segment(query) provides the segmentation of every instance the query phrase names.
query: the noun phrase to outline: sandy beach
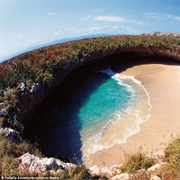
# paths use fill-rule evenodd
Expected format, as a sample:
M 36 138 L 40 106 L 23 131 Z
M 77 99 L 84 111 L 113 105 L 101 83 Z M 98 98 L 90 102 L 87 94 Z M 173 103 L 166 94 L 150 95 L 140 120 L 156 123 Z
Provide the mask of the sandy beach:
M 137 80 L 141 81 L 142 84 L 146 89 L 150 96 L 150 100 L 152 107 L 150 114 L 150 118 L 145 122 L 141 124 L 139 132 L 132 136 L 127 139 L 126 143 L 122 144 L 116 145 L 111 148 L 96 152 L 96 153 L 91 155 L 90 161 L 84 162 L 87 167 L 98 165 L 102 167 L 109 167 L 115 164 L 121 163 L 124 159 L 126 154 L 138 151 L 141 147 L 143 151 L 150 153 L 156 150 L 163 150 L 167 144 L 170 140 L 172 136 L 175 137 L 180 135 L 180 109 L 179 111 L 180 103 L 180 92 L 179 94 L 180 86 L 180 65 L 173 63 L 169 64 L 163 63 L 153 63 L 145 64 L 141 63 L 137 65 L 132 65 L 121 70 L 116 69 L 116 71 L 125 75 L 134 76 Z

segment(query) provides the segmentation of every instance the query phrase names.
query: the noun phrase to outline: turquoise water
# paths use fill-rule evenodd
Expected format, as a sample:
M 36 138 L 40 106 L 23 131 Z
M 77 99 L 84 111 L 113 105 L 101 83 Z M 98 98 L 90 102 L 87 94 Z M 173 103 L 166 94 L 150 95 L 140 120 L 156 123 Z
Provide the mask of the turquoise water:
M 93 72 L 83 73 L 77 76 L 73 76 L 54 93 L 33 119 L 34 123 L 27 131 L 32 133 L 32 134 L 38 141 L 43 152 L 48 156 L 64 157 L 76 161 L 83 161 L 83 157 L 87 157 L 99 150 L 110 147 L 117 143 L 125 142 L 126 138 L 139 131 L 139 125 L 148 118 L 149 106 L 145 112 L 141 113 L 139 104 L 135 109 L 139 99 L 144 102 L 143 106 L 145 107 L 148 103 L 148 96 L 146 92 L 142 87 L 140 83 L 131 77 L 124 77 L 109 70 L 101 72 Z
M 110 78 L 102 84 L 91 94 L 90 95 L 88 99 L 81 108 L 78 114 L 81 124 L 81 128 L 85 128 L 91 126 L 92 128 L 98 124 L 98 123 L 109 119 L 116 114 L 115 113 L 117 112 L 126 106 L 127 106 L 130 97 L 132 93 L 133 92 L 128 91 L 126 87 L 118 84 L 117 80 Z

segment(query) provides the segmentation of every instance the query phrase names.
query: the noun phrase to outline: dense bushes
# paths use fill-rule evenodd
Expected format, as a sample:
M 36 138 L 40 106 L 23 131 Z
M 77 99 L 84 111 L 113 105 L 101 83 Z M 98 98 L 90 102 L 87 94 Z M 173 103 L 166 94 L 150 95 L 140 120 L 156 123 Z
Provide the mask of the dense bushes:
M 54 79 L 53 74 L 55 70 L 64 70 L 67 68 L 66 64 L 68 60 L 73 64 L 80 59 L 82 60 L 92 53 L 104 51 L 109 50 L 115 50 L 119 48 L 127 47 L 131 48 L 136 46 L 153 47 L 151 46 L 162 48 L 160 49 L 167 48 L 171 48 L 179 46 L 180 42 L 179 38 L 162 37 L 144 36 L 119 36 L 115 37 L 111 37 L 95 38 L 64 43 L 45 47 L 23 54 L 12 59 L 4 63 L 0 64 L 0 90 L 9 86 L 15 86 L 19 82 L 30 80 L 44 82 L 42 83 L 51 85 Z
M 42 154 L 36 146 L 29 143 L 30 142 L 24 141 L 20 143 L 15 143 L 10 140 L 9 140 L 1 135 L 0 136 L 0 175 L 1 177 L 4 176 L 10 177 L 15 176 L 23 176 L 24 174 L 18 170 L 18 165 L 14 158 L 16 158 L 28 152 L 36 155 L 37 156 L 42 157 Z
M 178 138 L 172 139 L 172 141 L 170 142 L 165 150 L 165 161 L 168 163 L 163 167 L 162 171 L 164 172 L 164 174 L 168 175 L 172 175 L 172 173 L 175 177 L 176 176 L 180 178 L 180 137 Z
M 21 61 L 14 61 L 11 63 L 7 63 L 9 62 L 3 63 L 0 67 L 0 89 L 6 88 L 9 87 L 15 87 L 20 82 L 25 82 L 29 80 L 35 81 L 36 80 L 36 76 L 34 71 L 30 65 L 29 62 Z
M 138 152 L 136 153 L 127 155 L 126 159 L 121 168 L 122 172 L 135 173 L 137 170 L 142 169 L 146 169 L 146 170 L 150 167 L 154 165 L 155 163 L 152 158 L 147 157 L 144 153 Z

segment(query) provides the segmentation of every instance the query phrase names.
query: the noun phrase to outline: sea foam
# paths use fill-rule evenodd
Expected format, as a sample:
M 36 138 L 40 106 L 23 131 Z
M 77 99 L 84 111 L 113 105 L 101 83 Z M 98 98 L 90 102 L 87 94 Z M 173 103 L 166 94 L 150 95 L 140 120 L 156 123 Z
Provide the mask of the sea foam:
M 90 159 L 91 154 L 95 153 L 98 151 L 109 148 L 117 144 L 126 143 L 127 138 L 135 134 L 140 131 L 140 124 L 144 122 L 149 119 L 150 115 L 151 106 L 150 101 L 150 97 L 144 86 L 136 79 L 132 76 L 128 76 L 113 72 L 110 68 L 106 69 L 98 70 L 96 72 L 104 73 L 109 76 L 113 79 L 116 80 L 119 85 L 124 87 L 130 94 L 128 102 L 124 106 L 123 108 L 118 111 L 114 112 L 112 118 L 105 120 L 93 127 L 84 128 L 81 132 L 81 139 L 83 145 L 81 149 L 83 158 Z

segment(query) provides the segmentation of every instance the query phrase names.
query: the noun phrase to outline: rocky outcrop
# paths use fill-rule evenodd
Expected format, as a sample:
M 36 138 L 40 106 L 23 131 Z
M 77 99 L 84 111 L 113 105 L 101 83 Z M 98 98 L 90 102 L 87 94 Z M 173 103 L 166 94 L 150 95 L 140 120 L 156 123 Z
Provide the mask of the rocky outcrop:
M 155 164 L 147 169 L 148 170 L 142 169 L 137 170 L 134 174 L 128 173 L 123 173 L 121 169 L 122 165 L 123 164 L 114 165 L 108 168 L 106 167 L 100 167 L 96 165 L 93 166 L 89 168 L 90 173 L 94 176 L 104 176 L 110 179 L 115 180 L 127 180 L 132 179 L 136 177 L 136 179 L 141 179 L 142 177 L 145 179 L 156 180 L 160 180 L 162 179 L 158 176 L 156 175 L 159 173 L 157 173 L 160 168 L 166 164 L 164 161 L 165 154 L 164 151 L 158 151 L 154 152 L 150 155 L 146 155 L 150 158 L 154 160 Z
M 71 168 L 75 168 L 77 166 L 71 163 L 65 163 L 62 161 L 58 159 L 52 158 L 40 158 L 36 156 L 32 155 L 28 153 L 27 153 L 16 159 L 18 161 L 20 161 L 19 165 L 19 169 L 23 171 L 28 171 L 29 173 L 38 174 L 40 174 L 49 171 L 53 174 L 56 174 L 57 170 L 66 170 Z
M 154 33 L 150 33 L 142 34 L 143 35 L 147 35 L 150 36 L 148 35 L 153 36 L 165 36 L 172 37 L 176 37 L 180 38 L 180 32 L 152 32 Z
M 97 165 L 95 165 L 89 168 L 90 173 L 94 176 L 100 176 L 98 175 L 109 177 L 109 178 L 114 176 L 115 175 L 120 175 L 121 173 L 120 167 L 123 165 L 120 164 L 118 165 L 114 165 L 109 168 L 105 167 L 100 167 Z
M 105 177 L 109 179 L 116 180 L 127 180 L 135 178 L 138 179 L 138 177 L 141 178 L 153 180 L 161 180 L 161 179 L 158 175 L 158 171 L 164 164 L 165 166 L 165 162 L 163 162 L 164 156 L 162 156 L 162 152 L 158 152 L 156 153 L 151 155 L 151 158 L 155 158 L 156 162 L 157 163 L 150 167 L 146 170 L 144 169 L 140 169 L 133 173 L 125 173 L 121 171 L 122 164 L 114 165 L 110 167 L 100 167 L 97 165 L 91 166 L 88 170 L 92 177 Z M 60 173 L 64 170 L 72 169 L 77 167 L 77 165 L 70 163 L 65 163 L 62 161 L 58 159 L 54 158 L 46 158 L 48 157 L 42 158 L 38 157 L 28 153 L 27 153 L 16 159 L 16 160 L 19 164 L 18 168 L 21 171 L 25 171 L 30 173 L 31 174 L 41 174 L 49 172 L 51 175 L 55 176 Z
M 4 128 L 0 128 L 0 135 L 2 135 L 8 138 L 14 142 L 18 143 L 22 141 L 22 139 L 19 132 L 14 130 L 10 128 L 6 128 L 8 127 Z

